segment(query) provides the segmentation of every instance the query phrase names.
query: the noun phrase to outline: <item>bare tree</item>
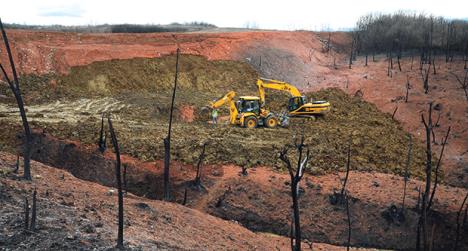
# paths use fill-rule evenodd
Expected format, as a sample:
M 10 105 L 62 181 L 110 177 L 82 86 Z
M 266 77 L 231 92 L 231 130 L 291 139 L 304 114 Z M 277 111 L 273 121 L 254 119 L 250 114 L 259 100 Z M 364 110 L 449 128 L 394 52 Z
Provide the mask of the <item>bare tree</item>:
M 392 114 L 392 120 L 394 120 L 395 115 L 398 109 L 398 105 L 397 104 Z
M 109 115 L 108 120 L 109 129 L 111 136 L 112 144 L 113 144 L 116 157 L 116 164 L 115 169 L 116 177 L 118 192 L 118 228 L 117 249 L 124 249 L 123 242 L 123 220 L 124 216 L 123 201 L 122 180 L 121 177 L 121 169 L 120 150 L 118 142 L 112 123 L 111 119 L 111 115 Z
M 20 155 L 21 154 L 17 153 L 16 158 L 15 168 L 14 173 L 18 173 L 20 164 Z
M 409 96 L 409 91 L 411 88 L 410 82 L 409 80 L 409 76 L 407 75 L 406 89 L 405 102 L 406 103 L 408 102 Z
M 429 67 L 426 71 L 426 69 L 422 69 L 421 71 L 421 75 L 423 82 L 423 87 L 426 95 L 429 91 L 429 83 L 428 81 L 430 68 Z M 424 70 L 424 74 L 423 72 Z
M 298 158 L 297 167 L 294 169 L 288 156 L 289 146 L 284 147 L 280 154 L 280 159 L 285 163 L 290 175 L 291 183 L 291 194 L 293 203 L 294 225 L 294 240 L 293 251 L 301 251 L 301 234 L 300 223 L 299 198 L 299 183 L 302 178 L 304 174 L 304 170 L 307 166 L 309 158 L 310 152 L 308 148 L 307 148 L 305 157 L 303 159 L 303 152 L 305 147 L 308 147 L 304 143 L 304 136 L 303 134 L 299 142 L 295 142 L 295 147 L 298 153 Z
M 100 134 L 98 142 L 98 147 L 100 152 L 103 153 L 106 149 L 106 142 L 107 132 L 104 132 L 104 114 L 102 114 L 101 123 Z
M 400 61 L 401 57 L 401 52 L 402 54 L 401 50 L 401 46 L 400 44 L 399 51 L 397 57 L 397 62 L 400 73 L 402 70 Z
M 347 183 L 349 176 L 350 167 L 351 149 L 351 141 L 349 141 L 348 145 L 347 154 L 346 171 L 345 179 L 344 180 L 340 194 L 340 201 L 345 195 L 345 191 Z
M 449 72 L 453 75 L 454 75 L 464 91 L 467 102 L 468 100 L 468 72 L 466 69 L 465 72 L 464 80 L 462 82 L 461 79 L 453 72 Z
M 353 58 L 354 47 L 355 41 L 354 34 L 352 34 L 352 41 L 350 53 L 349 64 L 349 69 L 351 69 L 352 62 Z
M 433 199 L 435 195 L 436 190 L 438 183 L 439 171 L 440 165 L 443 155 L 445 147 L 445 146 L 447 143 L 447 142 L 451 128 L 449 125 L 447 132 L 443 141 L 441 150 L 437 164 L 435 170 L 435 175 L 434 184 L 430 198 L 428 204 L 428 208 L 427 210 L 429 211 L 432 205 Z
M 204 159 L 205 155 L 205 151 L 207 143 L 205 142 L 202 147 L 203 147 L 201 153 L 200 153 L 197 165 L 197 169 L 196 176 L 194 180 L 194 185 L 200 187 L 201 185 L 201 169 L 202 163 Z
M 409 179 L 409 167 L 411 163 L 412 151 L 412 137 L 410 134 L 408 137 L 409 140 L 408 145 L 408 152 L 406 161 L 405 165 L 404 184 L 403 198 L 402 207 L 402 213 L 404 213 L 405 209 L 405 201 L 406 195 L 407 183 Z
M 427 226 L 428 204 L 430 191 L 431 187 L 432 165 L 432 159 L 431 136 L 431 132 L 433 128 L 432 115 L 432 101 L 429 105 L 428 118 L 427 123 L 423 113 L 421 115 L 422 121 L 424 125 L 426 133 L 426 169 L 425 167 L 426 179 L 425 190 L 422 199 L 422 208 L 420 214 L 420 225 L 422 232 L 423 244 L 424 250 L 428 250 L 428 239 Z M 420 250 L 420 248 L 418 245 L 417 249 Z
M 187 192 L 187 187 L 185 187 L 183 200 L 182 205 L 184 205 L 185 206 L 187 202 L 187 194 L 188 190 Z
M 24 172 L 23 177 L 27 180 L 31 180 L 30 162 L 32 142 L 32 137 L 31 132 L 27 118 L 23 100 L 20 89 L 18 76 L 11 51 L 7 35 L 4 29 L 2 22 L 0 18 L 0 27 L 5 46 L 7 52 L 12 73 L 13 77 L 13 83 L 9 78 L 4 68 L 1 63 L 0 66 L 1 70 L 4 76 L 5 81 L 7 82 L 15 97 L 19 109 L 26 138 L 24 144 L 24 150 L 23 154 L 24 162 Z
M 37 193 L 36 189 L 34 189 L 33 196 L 32 207 L 32 211 L 31 222 L 30 229 L 31 231 L 35 231 L 36 227 L 37 209 Z
M 164 138 L 165 157 L 164 160 L 164 200 L 169 201 L 171 197 L 170 192 L 170 153 L 171 133 L 173 116 L 174 104 L 176 93 L 178 79 L 178 75 L 179 59 L 180 50 L 181 49 L 177 48 L 176 59 L 176 64 L 175 75 L 174 86 L 172 96 L 170 114 L 169 118 L 168 133 L 166 138 Z
M 24 229 L 25 231 L 29 230 L 29 202 L 26 196 L 24 199 L 25 204 L 24 209 L 24 217 L 25 215 L 24 222 Z
M 458 250 L 458 244 L 460 236 L 460 229 L 461 225 L 460 222 L 460 217 L 462 210 L 463 212 L 463 207 L 464 207 L 468 197 L 468 193 L 467 193 L 462 203 L 458 212 L 457 211 L 456 225 L 457 223 L 456 232 L 456 237 L 453 250 L 456 251 Z
M 346 199 L 345 198 L 346 204 L 347 221 L 348 223 L 348 232 L 347 247 L 347 251 L 351 250 L 350 249 L 351 237 L 351 222 L 349 206 L 349 201 L 348 194 L 346 191 L 345 195 Z
M 125 162 L 123 165 L 123 189 L 125 194 L 127 194 L 128 190 L 127 181 L 127 170 L 128 166 Z
M 330 51 L 331 45 L 331 32 L 328 33 L 328 38 L 326 48 L 327 53 L 331 52 Z

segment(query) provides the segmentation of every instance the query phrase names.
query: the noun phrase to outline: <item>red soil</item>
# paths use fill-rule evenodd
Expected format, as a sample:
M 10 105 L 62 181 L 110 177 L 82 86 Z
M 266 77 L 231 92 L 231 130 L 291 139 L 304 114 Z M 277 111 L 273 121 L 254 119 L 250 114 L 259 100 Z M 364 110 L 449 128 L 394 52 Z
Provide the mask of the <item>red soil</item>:
M 276 172 L 268 168 L 261 167 L 250 169 L 247 177 L 240 174 L 241 168 L 237 166 L 202 166 L 202 188 L 192 185 L 196 170 L 194 166 L 172 162 L 171 175 L 172 195 L 175 202 L 182 203 L 186 188 L 188 192 L 187 206 L 227 220 L 235 220 L 253 231 L 270 232 L 285 236 L 289 234 L 290 215 L 289 176 L 283 172 Z M 424 187 L 423 182 L 411 179 L 408 183 L 406 201 L 407 212 L 405 222 L 397 222 L 382 216 L 392 204 L 400 208 L 402 204 L 403 178 L 393 175 L 378 173 L 351 172 L 347 188 L 351 196 L 350 205 L 353 232 L 352 245 L 396 249 L 411 249 L 414 244 L 417 215 L 414 209 L 418 200 L 418 187 Z M 301 214 L 305 240 L 322 242 L 345 246 L 347 237 L 346 213 L 342 206 L 330 204 L 330 196 L 342 186 L 339 177 L 344 178 L 343 173 L 318 176 L 305 175 L 301 187 L 303 192 L 301 198 Z M 99 153 L 96 146 L 81 146 L 72 142 L 58 140 L 45 134 L 35 134 L 36 151 L 33 158 L 47 164 L 68 170 L 78 178 L 114 187 L 114 158 L 111 152 Z M 432 223 L 438 226 L 434 239 L 436 251 L 452 248 L 456 214 L 467 190 L 439 185 L 434 200 Z M 127 167 L 128 188 L 131 193 L 146 197 L 160 199 L 163 193 L 162 186 L 163 169 L 161 162 L 153 163 L 144 163 L 126 156 L 122 156 L 122 165 Z
M 355 62 L 351 70 L 347 67 L 347 49 L 349 38 L 345 33 L 332 33 L 331 38 L 332 50 L 329 54 L 324 51 L 324 42 L 328 37 L 328 33 L 266 31 L 258 32 L 203 33 L 111 34 L 91 34 L 13 30 L 8 30 L 19 71 L 23 74 L 33 73 L 40 74 L 53 72 L 62 74 L 67 73 L 70 67 L 88 64 L 97 61 L 115 59 L 125 59 L 137 57 L 155 57 L 173 53 L 178 45 L 183 53 L 202 55 L 212 60 L 221 59 L 234 59 L 248 62 L 264 76 L 288 80 L 305 90 L 314 90 L 332 86 L 344 89 L 353 95 L 358 89 L 364 93 L 364 99 L 377 105 L 382 111 L 392 113 L 398 104 L 398 108 L 395 118 L 403 123 L 404 127 L 420 140 L 425 140 L 423 129 L 420 119 L 420 113 L 427 110 L 427 102 L 432 101 L 442 104 L 440 126 L 434 130 L 439 144 L 448 126 L 452 126 L 452 131 L 446 151 L 442 168 L 446 175 L 446 182 L 463 187 L 468 184 L 467 165 L 468 130 L 465 128 L 468 123 L 467 106 L 462 90 L 450 72 L 463 76 L 463 66 L 459 63 L 447 64 L 437 61 L 437 75 L 430 75 L 429 84 L 431 89 L 428 95 L 423 94 L 422 85 L 418 67 L 418 61 L 414 60 L 413 70 L 410 70 L 410 60 L 405 58 L 402 62 L 403 72 L 398 72 L 396 62 L 392 78 L 387 77 L 387 64 L 385 58 L 380 57 L 376 63 L 369 59 L 369 66 L 364 68 L 362 57 Z M 401 97 L 405 95 L 406 75 L 409 75 L 412 87 L 408 104 L 401 101 Z M 183 119 L 191 120 L 191 113 L 189 108 L 183 115 Z M 2 62 L 7 62 L 6 53 L 1 49 L 0 58 Z M 436 146 L 434 151 L 437 155 L 441 146 Z M 336 61 L 336 71 L 332 61 Z

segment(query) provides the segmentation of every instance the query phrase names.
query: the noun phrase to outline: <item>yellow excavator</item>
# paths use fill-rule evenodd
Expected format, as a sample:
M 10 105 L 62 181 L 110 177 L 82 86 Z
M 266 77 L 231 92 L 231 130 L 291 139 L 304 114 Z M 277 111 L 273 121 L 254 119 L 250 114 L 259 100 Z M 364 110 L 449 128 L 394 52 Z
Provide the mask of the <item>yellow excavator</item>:
M 230 118 L 230 124 L 244 127 L 249 128 L 254 128 L 258 126 L 264 126 L 270 128 L 275 128 L 278 124 L 278 120 L 275 114 L 266 109 L 261 107 L 260 98 L 255 96 L 240 96 L 238 101 L 234 101 L 236 94 L 234 91 L 231 91 L 219 99 L 215 101 L 211 102 L 211 108 L 216 109 L 220 107 L 225 104 L 229 104 Z
M 259 78 L 257 81 L 257 85 L 259 93 L 261 106 L 263 107 L 265 104 L 265 88 L 285 91 L 289 92 L 293 96 L 289 99 L 288 106 L 288 112 L 290 117 L 311 117 L 313 118 L 317 115 L 322 115 L 329 111 L 331 104 L 327 101 L 315 101 L 307 102 L 307 98 L 300 93 L 298 89 L 294 86 L 286 82 L 275 80 L 263 78 Z

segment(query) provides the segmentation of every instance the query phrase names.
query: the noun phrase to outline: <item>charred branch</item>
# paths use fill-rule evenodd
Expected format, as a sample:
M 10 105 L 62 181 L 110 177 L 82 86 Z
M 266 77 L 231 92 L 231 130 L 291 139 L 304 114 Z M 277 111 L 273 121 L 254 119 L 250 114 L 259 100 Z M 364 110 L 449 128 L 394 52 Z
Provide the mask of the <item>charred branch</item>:
M 202 150 L 199 156 L 197 165 L 197 169 L 196 176 L 194 180 L 194 185 L 197 186 L 201 186 L 201 169 L 203 161 L 205 157 L 205 151 L 207 143 L 205 142 L 202 147 Z
M 19 109 L 23 127 L 26 138 L 24 142 L 23 156 L 24 160 L 24 172 L 23 177 L 27 180 L 31 180 L 30 164 L 31 150 L 32 139 L 31 132 L 27 118 L 23 100 L 20 89 L 18 77 L 12 54 L 7 35 L 4 29 L 2 22 L 0 18 L 0 27 L 4 43 L 8 56 L 12 74 L 13 76 L 13 81 L 11 81 L 6 72 L 3 66 L 0 63 L 0 67 L 4 77 L 15 97 Z
M 117 249 L 124 249 L 123 242 L 123 222 L 124 218 L 123 199 L 122 182 L 121 173 L 121 169 L 120 150 L 118 142 L 117 137 L 114 130 L 111 119 L 111 117 L 109 114 L 108 121 L 109 129 L 111 137 L 112 143 L 113 144 L 116 157 L 116 164 L 115 169 L 116 177 L 118 192 L 118 228 Z
M 35 231 L 36 227 L 37 209 L 37 192 L 35 188 L 33 194 L 32 207 L 32 211 L 31 222 L 30 229 L 31 231 Z
M 295 143 L 295 147 L 298 153 L 298 158 L 297 167 L 294 169 L 288 156 L 289 146 L 284 147 L 280 154 L 280 158 L 285 164 L 288 170 L 290 176 L 291 182 L 291 195 L 293 204 L 294 226 L 294 242 L 292 250 L 297 251 L 301 251 L 301 233 L 300 224 L 299 197 L 298 191 L 299 189 L 299 183 L 303 176 L 309 160 L 310 151 L 307 147 L 306 153 L 304 158 L 303 156 L 303 152 L 306 147 L 304 143 L 304 136 L 302 135 L 301 139 Z
M 100 135 L 99 133 L 98 147 L 100 152 L 103 153 L 105 152 L 106 148 L 106 138 L 107 134 L 104 130 L 104 114 L 102 114 L 101 122 Z
M 443 155 L 445 147 L 446 144 L 450 133 L 451 128 L 450 125 L 443 141 L 441 150 L 437 164 L 435 170 L 435 175 L 434 184 L 430 198 L 428 204 L 428 208 L 427 210 L 429 211 L 432 205 L 433 199 L 435 195 L 436 189 L 438 184 L 439 172 L 440 165 Z
M 460 208 L 457 213 L 456 224 L 457 225 L 456 230 L 456 237 L 453 250 L 456 251 L 458 250 L 458 243 L 460 239 L 460 230 L 461 226 L 460 221 L 460 217 L 468 197 L 468 193 L 467 193 L 460 207 Z
M 426 133 L 426 163 L 425 174 L 426 172 L 425 190 L 422 199 L 422 209 L 420 213 L 420 219 L 422 234 L 423 244 L 424 250 L 428 250 L 428 237 L 427 226 L 428 204 L 430 191 L 431 187 L 432 165 L 432 158 L 431 137 L 431 133 L 433 128 L 432 115 L 432 101 L 429 105 L 428 118 L 427 123 L 423 113 L 421 114 L 422 122 L 424 125 Z M 419 251 L 420 247 L 417 248 Z
M 173 115 L 174 105 L 177 87 L 178 78 L 179 62 L 179 58 L 180 50 L 181 49 L 177 48 L 176 57 L 176 65 L 175 74 L 174 85 L 171 102 L 171 106 L 169 118 L 168 133 L 166 138 L 164 138 L 164 147 L 165 151 L 164 166 L 164 200 L 168 201 L 171 199 L 170 190 L 170 150 L 171 138 L 171 134 Z
M 409 168 L 411 163 L 412 151 L 412 137 L 413 136 L 409 135 L 408 140 L 409 140 L 408 145 L 408 152 L 406 161 L 405 165 L 404 182 L 403 200 L 402 203 L 402 213 L 406 212 L 405 211 L 405 203 L 406 195 L 407 183 L 409 179 L 410 174 L 409 172 Z
M 411 88 L 410 82 L 409 80 L 409 76 L 407 75 L 406 89 L 405 102 L 406 103 L 408 102 L 409 96 L 409 91 Z

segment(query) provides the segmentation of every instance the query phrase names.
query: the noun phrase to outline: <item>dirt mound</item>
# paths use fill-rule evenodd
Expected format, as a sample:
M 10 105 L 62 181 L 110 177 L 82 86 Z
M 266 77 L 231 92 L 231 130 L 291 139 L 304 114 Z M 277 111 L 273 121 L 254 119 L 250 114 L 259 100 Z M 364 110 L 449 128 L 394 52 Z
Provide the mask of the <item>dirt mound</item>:
M 284 145 L 289 144 L 303 132 L 313 155 L 311 173 L 325 173 L 340 170 L 344 167 L 347 146 L 351 139 L 352 157 L 352 169 L 357 170 L 375 171 L 402 174 L 407 150 L 408 135 L 396 121 L 392 120 L 390 115 L 379 112 L 375 106 L 355 97 L 351 97 L 336 88 L 313 93 L 312 98 L 329 100 L 333 106 L 331 112 L 315 121 L 300 119 L 292 119 L 290 128 L 259 128 L 252 130 L 221 124 L 214 126 L 202 121 L 188 123 L 181 120 L 173 125 L 173 158 L 182 162 L 191 164 L 196 161 L 201 144 L 208 142 L 206 161 L 211 164 L 220 163 L 234 163 L 241 166 L 250 167 L 260 165 L 282 167 L 276 155 Z M 100 124 L 101 111 L 113 111 L 116 130 L 121 140 L 123 152 L 144 161 L 163 159 L 163 149 L 162 140 L 167 132 L 167 120 L 168 110 L 158 111 L 159 116 L 154 115 L 155 111 L 150 99 L 135 101 L 135 97 L 128 99 L 117 96 L 116 98 L 90 99 L 86 102 L 82 100 L 70 103 L 62 102 L 28 107 L 32 124 L 45 130 L 55 136 L 90 144 L 97 142 Z M 410 169 L 412 175 L 421 176 L 424 159 L 424 151 L 421 143 L 415 142 L 413 150 L 413 160 Z M 277 96 L 268 104 L 276 110 L 283 109 L 288 99 L 287 95 L 268 92 L 268 96 Z M 0 121 L 7 128 L 19 128 L 13 125 L 16 121 L 16 112 L 8 106 L 0 109 L 11 112 Z M 185 104 L 192 102 L 203 102 L 202 98 L 184 98 L 195 92 L 190 89 L 181 89 L 178 102 Z M 2 136 L 4 143 L 14 149 L 14 134 Z
M 58 80 L 57 84 L 67 89 L 72 89 L 76 88 L 76 92 L 84 92 L 90 95 L 94 94 L 101 95 L 118 94 L 137 90 L 142 92 L 146 91 L 152 93 L 166 93 L 172 89 L 174 84 L 175 61 L 175 56 L 162 56 L 164 57 L 150 59 L 142 58 L 123 60 L 116 60 L 95 62 L 89 65 L 76 67 L 72 68 L 69 74 L 63 76 Z M 178 85 L 179 90 L 183 91 L 189 89 L 194 92 L 209 91 L 211 95 L 218 95 L 222 94 L 231 88 L 241 87 L 247 83 L 255 81 L 257 75 L 255 71 L 246 64 L 233 61 L 210 61 L 203 57 L 184 54 L 180 56 L 179 68 Z M 218 91 L 213 93 L 214 89 Z
M 97 61 L 104 61 L 114 59 L 129 59 L 137 57 L 152 58 L 172 54 L 179 46 L 184 54 L 202 55 L 211 60 L 221 59 L 226 60 L 232 59 L 248 63 L 265 77 L 274 77 L 291 82 L 302 89 L 316 90 L 327 87 L 338 87 L 353 95 L 358 89 L 364 93 L 364 99 L 375 104 L 382 111 L 392 113 L 396 105 L 392 100 L 405 94 L 406 74 L 414 88 L 410 92 L 410 102 L 399 106 L 396 119 L 403 122 L 404 128 L 420 139 L 424 141 L 419 113 L 427 108 L 427 102 L 433 100 L 443 104 L 445 108 L 440 120 L 445 124 L 434 131 L 438 136 L 443 135 L 449 121 L 454 136 L 449 139 L 444 166 L 448 174 L 446 181 L 464 187 L 468 178 L 466 166 L 466 131 L 463 125 L 467 124 L 465 113 L 466 105 L 462 91 L 451 72 L 463 77 L 463 62 L 457 56 L 454 61 L 446 64 L 443 59 L 436 58 L 437 75 L 430 74 L 431 90 L 427 96 L 423 91 L 416 59 L 413 68 L 410 57 L 402 58 L 402 73 L 395 68 L 392 72 L 393 78 L 387 77 L 387 60 L 383 55 L 377 55 L 374 61 L 370 56 L 368 67 L 364 66 L 364 59 L 360 56 L 351 69 L 347 69 L 350 37 L 348 33 L 276 32 L 233 32 L 142 34 L 90 34 L 9 30 L 10 39 L 14 44 L 13 53 L 20 72 L 24 74 L 68 73 L 71 67 L 87 65 Z M 330 34 L 332 51 L 324 51 Z M 3 62 L 8 61 L 3 50 L 0 56 Z M 46 85 L 53 87 L 57 85 L 52 81 Z M 48 94 L 49 88 L 42 88 L 44 93 Z M 436 146 L 435 151 L 439 150 L 440 146 Z M 2 95 L 10 93 L 2 91 Z M 168 109 L 162 106 L 161 110 Z

